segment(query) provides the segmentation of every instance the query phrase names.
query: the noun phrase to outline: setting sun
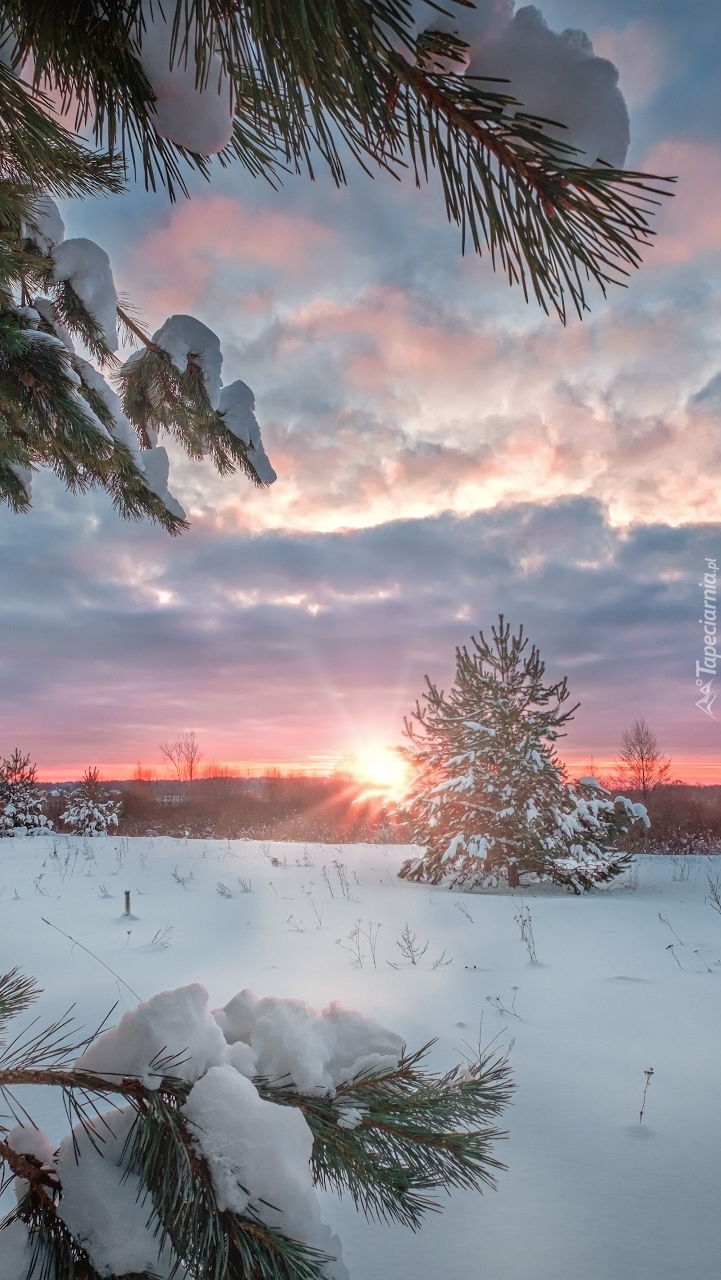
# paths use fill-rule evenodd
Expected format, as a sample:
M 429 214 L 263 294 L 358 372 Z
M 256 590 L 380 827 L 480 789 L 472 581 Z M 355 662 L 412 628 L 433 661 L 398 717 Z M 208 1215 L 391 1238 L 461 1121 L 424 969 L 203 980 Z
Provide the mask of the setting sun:
M 353 770 L 358 778 L 392 794 L 399 795 L 405 788 L 408 778 L 408 768 L 404 760 L 393 748 L 382 746 L 373 746 L 356 753 L 353 764 Z

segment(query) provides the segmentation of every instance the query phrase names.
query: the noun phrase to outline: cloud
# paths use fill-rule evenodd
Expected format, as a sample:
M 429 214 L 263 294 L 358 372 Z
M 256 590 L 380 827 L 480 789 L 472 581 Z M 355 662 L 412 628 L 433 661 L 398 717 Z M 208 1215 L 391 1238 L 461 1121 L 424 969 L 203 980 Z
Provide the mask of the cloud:
M 1 750 L 22 744 L 46 766 L 99 764 L 105 769 L 156 758 L 159 741 L 180 729 L 196 728 L 209 758 L 295 760 L 338 755 L 398 740 L 403 716 L 421 690 L 424 672 L 447 684 L 455 646 L 503 610 L 514 623 L 523 621 L 556 675 L 567 673 L 583 708 L 565 748 L 575 756 L 612 754 L 624 724 L 643 713 L 673 754 L 717 755 L 717 727 L 693 711 L 698 579 L 704 556 L 719 553 L 719 525 L 672 530 L 658 525 L 623 533 L 609 527 L 597 502 L 571 499 L 540 508 L 527 503 L 496 512 L 388 522 L 375 528 L 325 534 L 196 529 L 177 543 L 146 527 L 120 526 L 104 497 L 71 500 L 51 478 L 44 478 L 36 512 L 0 523 L 0 692 L 4 709 Z M 78 517 L 93 527 L 93 543 L 77 539 Z
M 125 260 L 127 286 L 133 297 L 143 293 L 151 315 L 192 307 L 221 336 L 228 380 L 239 377 L 254 389 L 264 441 L 280 480 L 271 493 L 252 493 L 244 481 L 221 481 L 207 468 L 174 457 L 171 486 L 193 519 L 209 527 L 333 531 L 449 511 L 464 514 L 529 500 L 545 504 L 576 494 L 596 497 L 618 527 L 663 520 L 675 524 L 716 519 L 719 472 L 719 406 L 693 400 L 719 369 L 719 281 L 712 260 L 719 242 L 713 212 L 721 193 L 721 151 L 713 144 L 670 139 L 647 154 L 646 168 L 682 174 L 675 200 L 666 201 L 658 219 L 659 236 L 627 292 L 616 291 L 583 322 L 562 327 L 528 307 L 475 259 L 460 260 L 453 235 L 428 218 L 434 199 L 411 190 L 357 180 L 349 192 L 291 186 L 278 207 L 275 196 L 205 196 L 173 212 L 168 228 L 154 227 Z
M 665 39 L 659 27 L 644 19 L 634 19 L 619 30 L 612 27 L 605 27 L 593 34 L 593 47 L 597 55 L 609 61 L 617 67 L 619 75 L 619 86 L 629 107 L 633 109 L 643 106 L 653 98 L 663 83 L 668 70 L 669 57 Z
M 456 230 L 446 226 L 439 189 L 354 174 L 346 190 L 294 180 L 273 194 L 235 169 L 175 209 L 151 195 L 62 207 L 71 235 L 90 235 L 110 250 L 122 288 L 143 303 L 151 330 L 171 312 L 192 310 L 221 336 L 228 381 L 240 376 L 256 393 L 259 419 L 279 480 L 270 492 L 256 493 L 243 478 L 219 480 L 208 466 L 173 457 L 172 486 L 194 521 L 192 531 L 174 543 L 154 529 L 121 524 L 102 496 L 67 497 L 52 477 L 37 477 L 35 510 L 25 518 L 0 512 L 0 749 L 24 745 L 45 764 L 126 764 L 156 756 L 159 741 L 181 728 L 196 728 L 209 757 L 294 760 L 361 749 L 365 742 L 392 742 L 426 671 L 443 683 L 451 673 L 453 646 L 502 610 L 526 623 L 555 673 L 567 673 L 583 709 L 563 750 L 613 755 L 623 724 L 643 713 L 671 753 L 718 759 L 718 727 L 693 708 L 698 578 L 704 555 L 720 554 L 721 320 L 716 209 L 721 195 L 721 154 L 713 105 L 718 76 L 707 71 L 708 5 L 628 13 L 621 0 L 609 0 L 595 50 L 617 62 L 631 94 L 655 94 L 642 119 L 639 168 L 680 175 L 676 198 L 658 214 L 658 241 L 626 291 L 592 299 L 592 316 L 563 330 L 471 255 L 462 260 Z M 586 72 L 597 103 L 608 102 L 611 135 L 623 124 L 614 72 L 580 37 L 548 31 L 538 14 L 499 5 L 496 25 L 478 29 L 477 48 L 518 58 L 516 86 L 546 49 L 563 102 L 581 101 Z M 683 88 L 646 55 L 646 25 L 653 49 L 683 47 Z
M 710 289 L 688 309 L 654 296 L 646 306 L 628 304 L 560 333 L 551 323 L 521 332 L 447 308 L 425 306 L 418 291 L 376 286 L 345 302 L 321 298 L 277 317 L 241 349 L 240 373 L 253 383 L 265 442 L 280 479 L 272 493 L 251 493 L 246 485 L 218 480 L 208 468 L 175 460 L 175 488 L 194 520 L 230 528 L 320 531 L 369 526 L 397 518 L 420 518 L 445 510 L 464 514 L 530 500 L 544 504 L 572 495 L 595 496 L 618 527 L 664 520 L 673 525 L 716 519 L 721 462 L 718 405 L 694 399 L 718 370 L 719 294 Z
M 132 247 L 132 264 L 126 262 L 125 271 L 132 271 L 134 296 L 150 304 L 155 315 L 192 312 L 200 300 L 218 291 L 224 294 L 243 290 L 244 306 L 261 311 L 269 304 L 257 287 L 257 269 L 265 270 L 274 282 L 281 274 L 286 288 L 294 276 L 303 277 L 313 253 L 328 253 L 334 235 L 329 228 L 311 219 L 270 207 L 257 211 L 229 195 L 198 195 L 192 200 L 174 208 L 166 224 L 153 229 Z
M 721 197 L 721 146 L 715 143 L 673 138 L 656 144 L 644 157 L 642 164 L 645 172 L 678 178 L 673 200 L 665 201 L 655 224 L 657 235 L 649 260 L 650 265 L 657 267 L 690 263 L 694 258 L 718 253 L 721 248 L 721 220 L 717 214 Z

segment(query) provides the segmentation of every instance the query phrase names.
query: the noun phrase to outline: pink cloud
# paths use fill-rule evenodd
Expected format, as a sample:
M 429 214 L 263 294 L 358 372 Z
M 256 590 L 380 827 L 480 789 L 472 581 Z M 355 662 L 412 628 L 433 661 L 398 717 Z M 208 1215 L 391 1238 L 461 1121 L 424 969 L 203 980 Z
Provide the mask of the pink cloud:
M 328 248 L 335 236 L 331 230 L 308 218 L 287 214 L 271 209 L 251 210 L 231 196 L 197 196 L 172 210 L 168 224 L 154 229 L 133 247 L 132 258 L 125 267 L 131 279 L 128 288 L 158 314 L 192 310 L 213 285 L 223 287 L 223 271 L 230 265 L 259 264 L 282 272 L 285 278 L 303 273 L 314 255 Z M 258 310 L 264 295 L 255 288 L 251 291 L 251 309 Z
M 661 31 L 650 22 L 643 20 L 633 20 L 622 29 L 605 28 L 595 33 L 593 39 L 594 53 L 613 62 L 619 72 L 619 85 L 626 101 L 631 109 L 644 105 L 662 84 L 668 63 L 668 55 Z
M 257 530 L 273 528 L 326 531 L 375 525 L 397 518 L 425 517 L 445 510 L 463 514 L 529 500 L 546 504 L 568 495 L 590 495 L 604 502 L 614 525 L 664 521 L 673 524 L 716 519 L 719 461 L 717 413 L 687 406 L 718 368 L 711 330 L 694 314 L 680 317 L 671 301 L 650 312 L 608 312 L 601 322 L 571 325 L 564 333 L 550 323 L 525 333 L 503 331 L 491 324 L 444 324 L 442 318 L 419 315 L 413 296 L 398 289 L 373 288 L 353 302 L 318 301 L 296 310 L 254 345 L 265 361 L 253 379 L 266 443 L 280 478 L 271 491 L 256 493 L 217 481 L 206 468 L 181 469 L 176 487 L 195 520 Z M 321 370 L 330 403 L 319 412 L 294 409 L 307 387 L 315 388 Z M 269 398 L 281 405 L 275 424 L 265 408 Z
M 721 248 L 721 147 L 712 144 L 680 139 L 670 139 L 655 146 L 646 154 L 640 167 L 646 172 L 666 176 L 678 176 L 673 199 L 663 200 L 662 207 L 652 222 L 657 233 L 653 248 L 645 254 L 647 268 L 688 262 L 698 255 L 718 252 Z

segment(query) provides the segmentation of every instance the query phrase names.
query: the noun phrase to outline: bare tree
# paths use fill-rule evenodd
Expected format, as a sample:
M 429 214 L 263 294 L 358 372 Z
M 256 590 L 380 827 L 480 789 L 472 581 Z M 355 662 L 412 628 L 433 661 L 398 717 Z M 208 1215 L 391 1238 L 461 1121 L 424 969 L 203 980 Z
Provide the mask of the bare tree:
M 671 762 L 669 758 L 662 755 L 657 738 L 642 717 L 635 721 L 630 729 L 624 730 L 621 743 L 620 759 L 617 765 L 622 785 L 632 790 L 641 791 L 645 800 L 649 791 L 668 780 Z
M 194 731 L 179 735 L 174 741 L 161 743 L 160 748 L 161 753 L 172 766 L 175 771 L 179 781 L 186 781 L 191 785 L 198 774 L 198 769 L 203 753 Z

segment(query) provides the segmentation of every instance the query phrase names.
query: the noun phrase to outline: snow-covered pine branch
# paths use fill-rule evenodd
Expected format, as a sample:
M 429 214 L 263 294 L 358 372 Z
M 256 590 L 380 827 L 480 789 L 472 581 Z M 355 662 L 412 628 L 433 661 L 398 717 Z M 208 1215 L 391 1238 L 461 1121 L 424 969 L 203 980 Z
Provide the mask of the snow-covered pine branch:
M 418 1226 L 436 1188 L 492 1186 L 500 1165 L 491 1152 L 501 1134 L 494 1125 L 512 1093 L 508 1064 L 504 1055 L 480 1055 L 477 1061 L 438 1075 L 422 1066 L 426 1049 L 407 1056 L 402 1038 L 371 1019 L 333 1004 L 320 1013 L 296 1000 L 258 999 L 247 989 L 212 1013 L 204 987 L 193 985 L 160 994 L 123 1015 L 118 1026 L 75 1046 L 66 1019 L 33 1036 L 31 1051 L 22 1038 L 4 1047 L 5 1026 L 39 994 L 31 983 L 14 970 L 0 979 L 0 1090 L 35 1084 L 60 1089 L 75 1129 L 56 1144 L 24 1112 L 18 1124 L 0 1135 L 0 1160 L 19 1201 L 0 1226 L 0 1271 L 4 1280 L 29 1280 L 34 1258 L 42 1274 L 109 1280 L 185 1275 L 190 1280 L 235 1280 L 258 1275 L 270 1280 L 349 1280 L 338 1239 L 322 1221 L 316 1186 L 349 1193 L 364 1214 Z
M 47 195 L 21 199 L 20 261 L 0 283 L 6 303 L 0 310 L 0 371 L 7 381 L 7 429 L 0 438 L 0 499 L 19 511 L 30 507 L 32 472 L 39 466 L 50 466 L 70 488 L 83 490 L 96 485 L 106 489 L 123 517 L 153 519 L 175 534 L 186 527 L 184 510 L 168 487 L 169 458 L 158 434 L 171 435 L 191 458 L 208 458 L 223 476 L 241 470 L 255 485 L 270 485 L 276 477 L 263 447 L 251 390 L 240 380 L 224 388 L 220 377 L 223 359 L 218 336 L 192 316 L 171 316 L 150 339 L 119 304 L 109 259 L 102 247 L 85 238 L 67 239 L 58 207 Z M 125 336 L 143 345 L 119 370 L 116 356 L 119 324 Z M 75 351 L 78 341 L 105 373 Z M 106 375 L 114 378 L 123 396 L 116 394 Z
M 595 54 L 591 41 L 580 31 L 552 32 L 538 8 L 459 1 L 445 6 L 419 0 L 333 0 L 309 6 L 306 0 L 284 0 L 277 13 L 252 5 L 220 5 L 210 0 L 120 0 L 89 11 L 80 36 L 76 11 L 52 5 L 38 10 L 37 0 L 16 0 L 5 6 L 1 96 L 16 104 L 21 70 L 33 84 L 32 129 L 12 157 L 23 176 L 44 190 L 59 190 L 38 178 L 39 161 L 48 169 L 48 150 L 87 161 L 76 141 L 53 121 L 51 103 L 39 95 L 44 88 L 75 109 L 75 125 L 132 173 L 141 172 L 149 189 L 165 184 L 171 197 L 187 191 L 186 169 L 211 177 L 210 155 L 218 155 L 222 166 L 239 160 L 251 175 L 275 179 L 288 169 L 314 176 L 320 160 L 338 184 L 345 182 L 348 162 L 402 174 L 408 165 L 419 187 L 437 170 L 449 220 L 460 227 L 463 239 L 543 306 L 565 318 L 570 305 L 581 316 L 587 306 L 588 283 L 622 283 L 650 237 L 649 217 L 659 199 L 658 180 L 623 169 L 629 141 L 629 116 L 613 65 Z
M 471 647 L 456 649 L 456 676 L 447 695 L 426 678 L 426 692 L 404 727 L 409 745 L 403 751 L 414 773 L 404 805 L 414 827 L 414 841 L 426 847 L 422 857 L 404 863 L 401 876 L 470 889 L 507 878 L 512 864 L 519 874 L 558 881 L 580 891 L 616 875 L 627 865 L 631 854 L 618 843 L 634 824 L 649 825 L 645 809 L 622 796 L 614 798 L 594 779 L 570 781 L 554 747 L 578 707 L 567 708 L 569 694 L 566 678 L 551 684 L 545 683 L 545 666 L 535 645 L 529 650 L 522 626 L 514 635 L 501 614 L 488 642 L 482 632 L 471 638 Z

